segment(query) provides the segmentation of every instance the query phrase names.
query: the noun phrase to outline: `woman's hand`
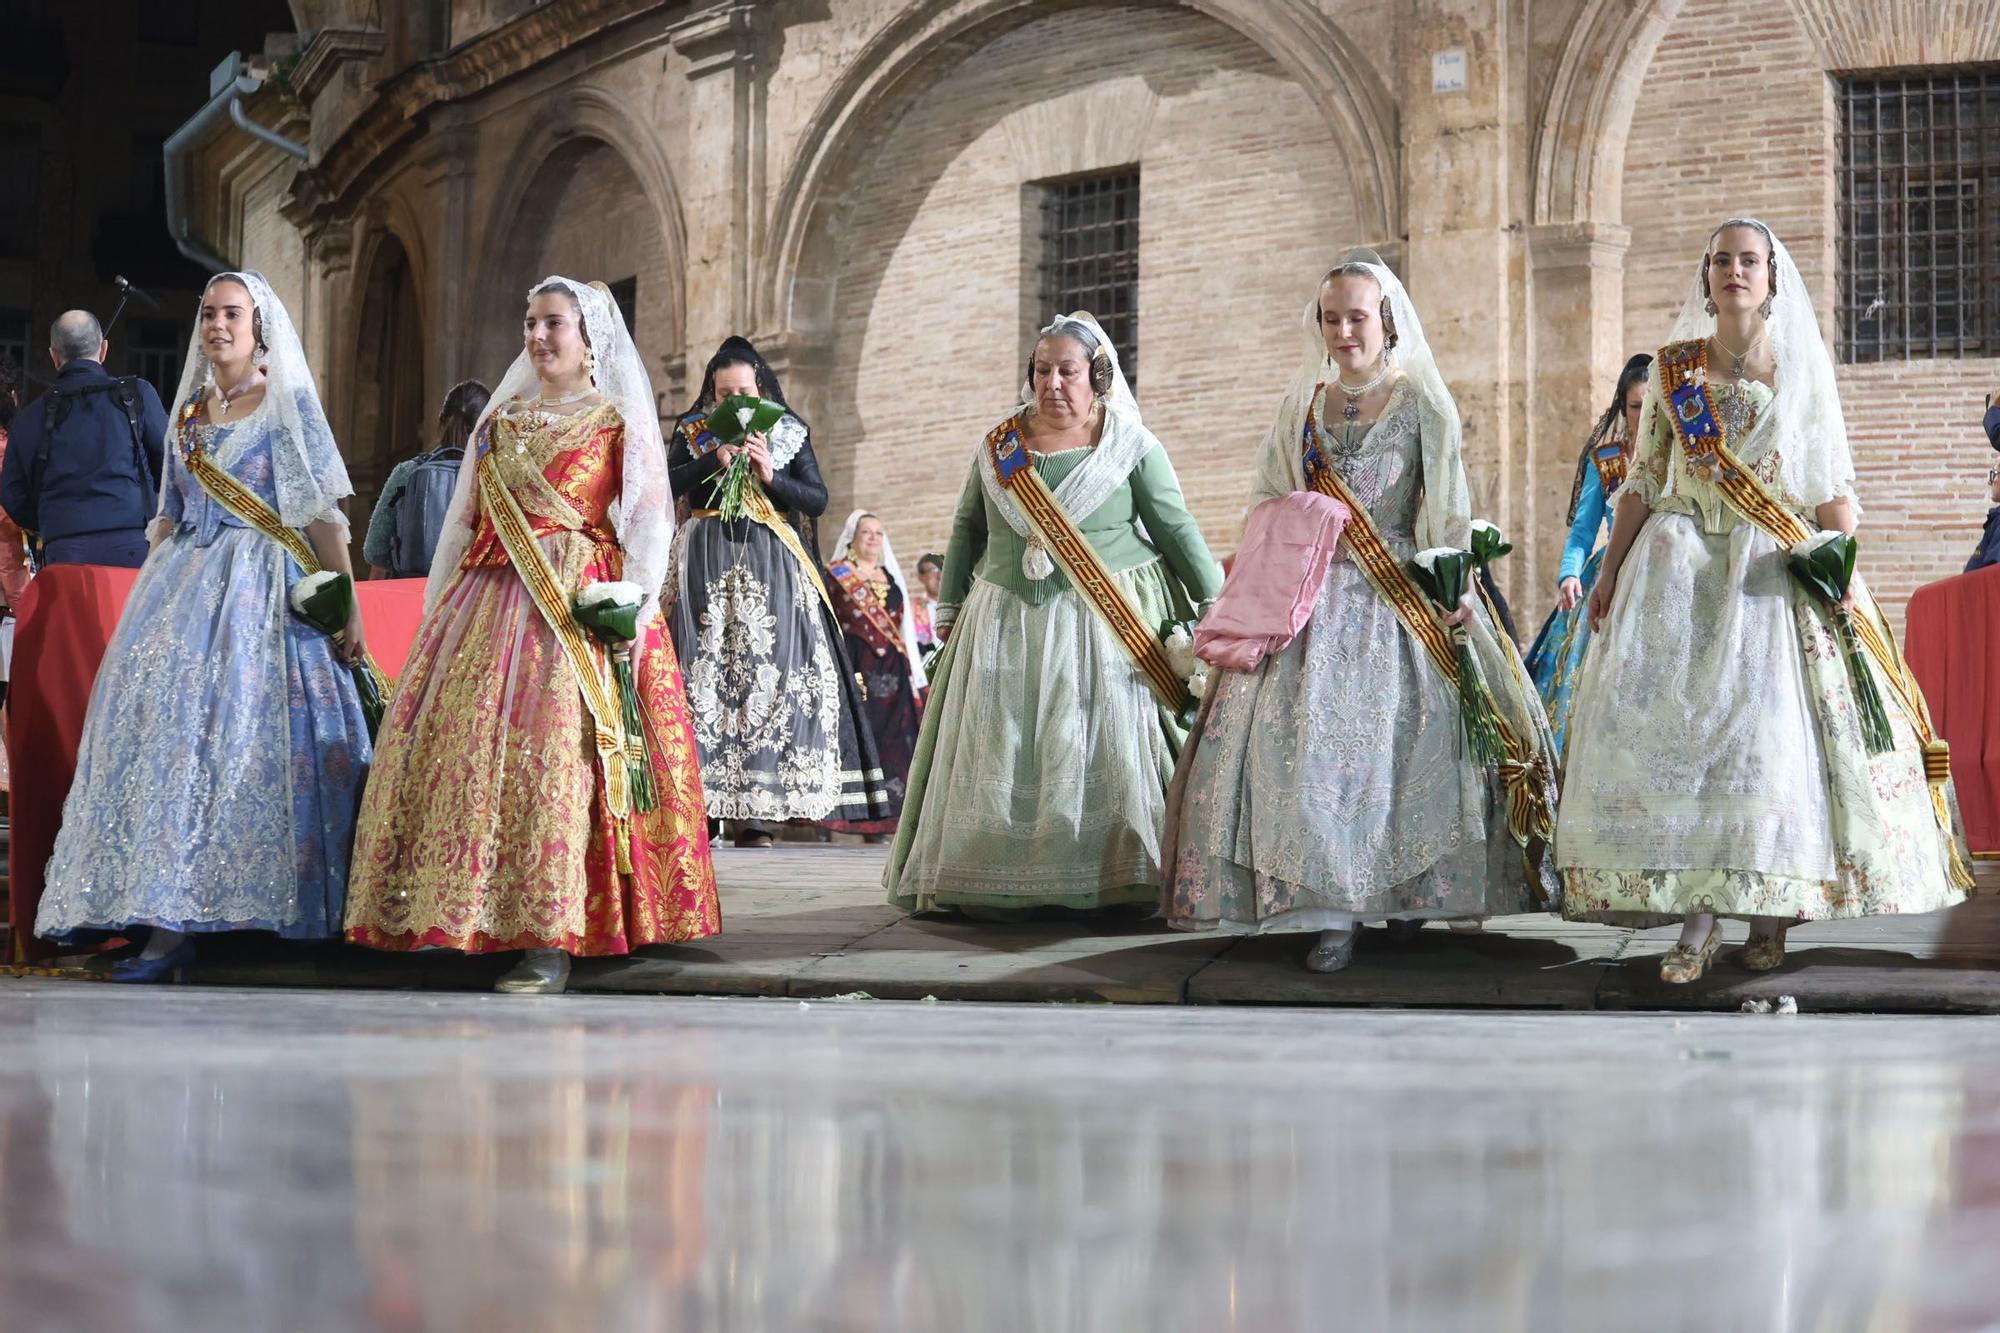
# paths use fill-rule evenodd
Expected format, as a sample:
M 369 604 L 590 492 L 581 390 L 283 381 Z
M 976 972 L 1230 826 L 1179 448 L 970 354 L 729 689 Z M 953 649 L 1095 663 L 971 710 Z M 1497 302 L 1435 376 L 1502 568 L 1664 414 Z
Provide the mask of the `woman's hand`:
M 1579 578 L 1572 576 L 1561 579 L 1559 586 L 1559 609 L 1564 612 L 1572 611 L 1583 599 L 1583 589 Z
M 733 462 L 740 450 L 740 446 L 724 444 L 718 446 L 714 453 L 721 469 L 726 470 Z
M 1608 563 L 1601 571 L 1590 595 L 1588 614 L 1590 628 L 1594 633 L 1600 628 L 1609 611 L 1616 587 L 1618 571 Z
M 338 646 L 341 659 L 351 664 L 362 660 L 366 648 L 359 602 L 357 598 Z
M 748 454 L 753 468 L 761 482 L 767 485 L 773 481 L 774 470 L 767 440 L 762 432 L 751 432 L 745 436 L 744 447 Z
M 1457 609 L 1444 618 L 1444 624 L 1448 627 L 1458 627 L 1472 619 L 1476 605 L 1474 593 L 1469 590 L 1461 596 Z

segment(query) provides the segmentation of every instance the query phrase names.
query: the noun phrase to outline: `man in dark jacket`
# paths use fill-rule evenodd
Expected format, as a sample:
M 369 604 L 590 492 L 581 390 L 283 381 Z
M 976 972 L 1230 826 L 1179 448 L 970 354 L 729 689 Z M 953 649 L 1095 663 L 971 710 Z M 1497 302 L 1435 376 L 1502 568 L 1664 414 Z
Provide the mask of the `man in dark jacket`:
M 168 416 L 151 384 L 136 377 L 114 378 L 103 367 L 109 346 L 95 317 L 84 310 L 62 314 L 51 330 L 50 354 L 58 372 L 55 386 L 16 414 L 0 476 L 0 508 L 35 537 L 41 564 L 64 563 L 139 567 L 147 554 L 146 526 L 156 511 Z

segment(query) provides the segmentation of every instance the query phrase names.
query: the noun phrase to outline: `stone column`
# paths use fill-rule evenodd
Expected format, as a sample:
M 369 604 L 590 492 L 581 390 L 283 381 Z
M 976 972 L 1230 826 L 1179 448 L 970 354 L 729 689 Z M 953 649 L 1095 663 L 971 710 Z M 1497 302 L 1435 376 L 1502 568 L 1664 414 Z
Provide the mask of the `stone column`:
M 474 186 L 478 135 L 475 126 L 459 122 L 458 107 L 440 108 L 451 122 L 425 141 L 426 156 L 421 169 L 422 183 L 443 224 L 433 235 L 430 272 L 424 274 L 427 308 L 432 314 L 424 329 L 427 411 L 434 410 L 447 388 L 472 374 L 472 362 L 477 340 L 477 287 L 462 277 L 479 270 L 470 246 L 475 229 Z
M 752 314 L 751 283 L 759 261 L 765 213 L 762 166 L 765 134 L 762 87 L 767 7 L 740 0 L 712 0 L 669 29 L 674 50 L 684 61 L 687 84 L 684 120 L 687 134 L 682 196 L 687 224 L 685 345 L 689 369 L 704 363 L 720 339 L 732 333 L 748 333 Z
M 1525 524 L 1513 540 L 1532 576 L 1530 601 L 1537 606 L 1551 599 L 1566 533 L 1563 523 L 1578 454 L 1592 422 L 1608 402 L 1627 355 L 1643 349 L 1623 346 L 1623 263 L 1631 232 L 1618 224 L 1583 221 L 1536 226 L 1528 230 L 1531 275 L 1528 337 L 1533 389 L 1527 404 L 1528 458 Z
M 1501 0 L 1413 0 L 1406 37 L 1400 42 L 1404 209 L 1408 238 L 1403 273 L 1464 423 L 1465 463 L 1471 485 L 1473 515 L 1495 521 L 1518 543 L 1523 524 L 1514 384 L 1520 374 L 1516 329 L 1510 194 L 1515 146 L 1510 128 L 1511 69 L 1510 6 Z M 1523 579 L 1518 569 L 1501 569 L 1516 600 Z M 1436 72 L 1454 75 L 1457 85 L 1443 90 L 1433 85 Z

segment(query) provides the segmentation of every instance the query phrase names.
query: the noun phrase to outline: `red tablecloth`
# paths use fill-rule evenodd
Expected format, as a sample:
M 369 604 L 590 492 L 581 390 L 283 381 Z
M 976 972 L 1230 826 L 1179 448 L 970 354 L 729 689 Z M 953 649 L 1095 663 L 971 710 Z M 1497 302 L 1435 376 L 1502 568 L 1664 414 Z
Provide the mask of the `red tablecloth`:
M 100 663 L 138 571 L 98 566 L 54 565 L 34 577 L 20 605 L 7 704 L 6 745 L 11 774 L 8 918 L 19 950 L 32 957 L 46 951 L 33 939 L 33 924 L 43 885 L 43 870 L 51 853 L 73 776 L 86 708 Z M 364 581 L 357 585 L 369 646 L 386 673 L 399 674 L 422 618 L 423 579 Z
M 1928 584 L 1914 592 L 1907 609 L 1906 657 L 1926 697 L 1938 734 L 1950 744 L 1951 767 L 1970 846 L 1975 853 L 2000 851 L 2000 565 Z

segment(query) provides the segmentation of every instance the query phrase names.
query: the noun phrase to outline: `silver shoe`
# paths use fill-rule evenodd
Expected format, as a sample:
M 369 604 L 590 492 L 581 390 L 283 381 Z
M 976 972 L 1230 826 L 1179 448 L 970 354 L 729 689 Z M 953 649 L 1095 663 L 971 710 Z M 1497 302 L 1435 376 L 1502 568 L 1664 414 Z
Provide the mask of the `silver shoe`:
M 498 980 L 494 991 L 506 994 L 561 994 L 565 992 L 572 962 L 566 952 L 554 949 L 528 949 L 518 964 Z
M 1321 932 L 1319 941 L 1306 956 L 1304 965 L 1307 970 L 1322 974 L 1336 972 L 1345 968 L 1352 962 L 1359 933 L 1358 929 L 1342 932 L 1329 930 Z

